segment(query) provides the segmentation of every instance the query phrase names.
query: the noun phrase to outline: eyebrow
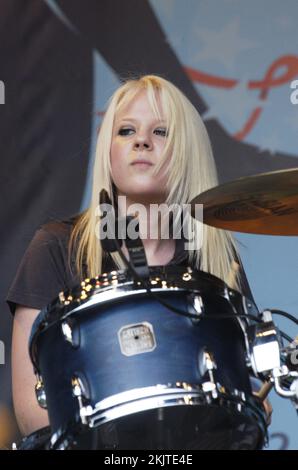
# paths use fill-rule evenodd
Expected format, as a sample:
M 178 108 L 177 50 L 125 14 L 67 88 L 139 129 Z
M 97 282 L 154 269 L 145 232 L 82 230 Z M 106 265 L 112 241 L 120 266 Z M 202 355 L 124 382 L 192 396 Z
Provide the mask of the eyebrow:
M 128 121 L 136 123 L 138 122 L 138 120 L 131 117 L 124 117 L 120 119 L 116 119 L 115 122 L 115 124 L 118 124 L 125 121 Z M 157 119 L 156 121 L 157 123 L 161 123 L 166 124 L 166 121 L 163 119 Z

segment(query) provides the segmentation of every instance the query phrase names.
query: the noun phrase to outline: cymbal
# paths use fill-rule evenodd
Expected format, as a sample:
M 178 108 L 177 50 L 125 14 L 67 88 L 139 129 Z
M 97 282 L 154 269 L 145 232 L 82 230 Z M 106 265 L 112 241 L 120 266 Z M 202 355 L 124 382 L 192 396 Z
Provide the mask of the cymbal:
M 286 169 L 288 170 L 275 171 L 242 178 L 217 186 L 198 195 L 191 202 L 191 213 L 195 218 L 195 204 L 203 204 L 203 222 L 208 225 L 227 230 L 248 233 L 272 235 L 298 235 L 298 168 Z

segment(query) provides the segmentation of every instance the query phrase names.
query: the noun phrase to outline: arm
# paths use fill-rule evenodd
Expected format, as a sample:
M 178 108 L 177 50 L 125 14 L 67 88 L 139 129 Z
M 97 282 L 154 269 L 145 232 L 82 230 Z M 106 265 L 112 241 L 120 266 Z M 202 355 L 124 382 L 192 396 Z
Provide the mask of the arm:
M 34 388 L 36 383 L 36 378 L 33 371 L 33 367 L 29 356 L 28 347 L 28 343 L 32 325 L 40 310 L 18 305 L 16 309 L 13 327 L 12 348 L 12 380 L 13 400 L 16 417 L 20 430 L 23 435 L 28 435 L 36 430 L 49 425 L 48 415 L 47 411 L 41 408 L 38 404 L 35 396 L 35 392 Z

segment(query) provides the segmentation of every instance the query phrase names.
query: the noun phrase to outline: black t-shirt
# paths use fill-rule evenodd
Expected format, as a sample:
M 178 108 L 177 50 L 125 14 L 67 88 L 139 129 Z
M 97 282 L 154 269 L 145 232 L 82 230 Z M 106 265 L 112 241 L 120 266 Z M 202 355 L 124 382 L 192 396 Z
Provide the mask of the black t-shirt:
M 65 221 L 53 222 L 47 223 L 37 230 L 25 253 L 17 271 L 16 275 L 7 295 L 7 302 L 13 314 L 17 304 L 24 305 L 32 308 L 41 309 L 58 296 L 59 292 L 74 288 L 79 284 L 81 280 L 79 276 L 76 268 L 74 256 L 69 259 L 68 245 L 74 222 L 74 218 Z M 177 240 L 175 253 L 173 258 L 169 264 L 183 265 L 187 265 L 187 254 L 183 248 L 183 240 Z M 102 272 L 108 272 L 117 269 L 110 254 L 105 253 L 103 259 Z
M 8 292 L 7 299 L 8 304 L 12 313 L 14 313 L 17 304 L 40 310 L 48 304 L 58 296 L 59 292 L 74 288 L 81 282 L 75 264 L 74 255 L 69 260 L 68 245 L 75 218 L 64 221 L 52 222 L 44 225 L 36 232 L 25 253 L 18 269 L 14 280 Z M 176 240 L 176 247 L 174 256 L 169 264 L 184 266 L 188 266 L 188 255 L 184 248 L 184 240 Z M 110 255 L 104 253 L 102 271 L 107 272 L 117 269 Z M 242 270 L 241 281 L 241 286 L 243 294 L 247 297 L 253 298 L 244 272 Z

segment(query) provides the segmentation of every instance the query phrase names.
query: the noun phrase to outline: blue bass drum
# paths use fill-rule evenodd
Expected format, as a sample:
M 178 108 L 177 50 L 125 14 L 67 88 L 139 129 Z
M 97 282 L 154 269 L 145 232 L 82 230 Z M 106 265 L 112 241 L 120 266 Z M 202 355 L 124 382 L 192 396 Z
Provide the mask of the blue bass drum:
M 250 384 L 245 330 L 248 321 L 238 316 L 257 313 L 255 305 L 214 276 L 187 268 L 174 267 L 150 267 L 151 295 L 125 271 L 116 271 L 83 281 L 76 289 L 63 293 L 38 316 L 33 326 L 30 341 L 30 354 L 36 372 L 40 378 L 39 388 L 45 393 L 52 434 L 50 448 L 58 449 L 260 449 L 266 438 L 266 422 L 264 408 L 253 395 Z M 170 309 L 168 305 L 192 315 L 188 317 Z

